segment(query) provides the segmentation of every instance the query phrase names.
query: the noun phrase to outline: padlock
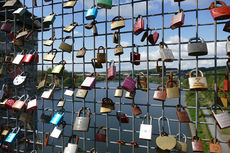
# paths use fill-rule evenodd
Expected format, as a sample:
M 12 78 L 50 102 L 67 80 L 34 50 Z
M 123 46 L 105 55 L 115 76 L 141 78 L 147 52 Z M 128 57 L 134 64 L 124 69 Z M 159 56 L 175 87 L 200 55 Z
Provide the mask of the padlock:
M 89 153 L 97 153 L 95 148 L 92 148 Z
M 116 45 L 114 49 L 114 55 L 119 55 L 123 54 L 123 46 L 119 45 Z
M 102 8 L 111 9 L 112 7 L 112 0 L 98 0 L 97 3 L 98 6 Z
M 163 66 L 159 66 L 159 61 L 161 61 L 161 58 L 158 58 L 156 61 L 156 72 L 161 73 L 163 68 Z M 166 70 L 166 68 L 164 64 L 164 73 Z
M 26 72 L 22 72 L 22 73 L 16 76 L 13 81 L 13 85 L 18 87 L 24 85 L 26 81 L 27 77 Z
M 85 99 L 87 95 L 88 91 L 89 90 L 83 89 L 80 88 L 80 90 L 79 88 L 76 94 L 77 99 L 78 98 Z
M 45 87 L 46 83 L 47 77 L 48 74 L 46 73 L 42 74 L 44 75 L 40 82 L 39 83 L 37 87 L 37 90 L 39 90 Z
M 73 22 L 73 23 L 67 26 L 63 29 L 63 31 L 68 33 L 72 32 L 75 28 L 77 25 L 78 27 L 78 22 Z M 70 1 L 69 0 L 69 2 L 70 2 Z
M 116 116 L 119 122 L 122 123 L 129 123 L 129 118 L 126 116 L 128 115 L 120 111 L 118 111 L 117 113 L 116 111 Z
M 93 67 L 96 68 L 103 68 L 102 63 L 99 63 L 97 60 L 97 58 L 92 58 L 91 61 Z
M 166 84 L 166 90 L 167 98 L 179 98 L 180 97 L 179 90 L 179 89 L 177 85 L 176 81 L 172 80 L 168 80 Z M 168 86 L 170 85 L 168 84 L 173 85 L 174 82 L 175 86 L 174 87 L 172 86 Z
M 72 97 L 74 93 L 75 87 L 73 87 L 73 88 L 70 86 L 65 90 L 64 95 Z M 72 89 L 71 88 L 72 88 Z
M 62 74 L 62 73 L 64 69 L 64 65 L 65 67 L 66 62 L 67 61 L 63 60 L 59 62 L 58 65 L 55 66 L 51 72 L 53 74 L 57 74 L 55 75 L 61 74 Z
M 229 75 L 227 71 L 225 74 L 224 87 L 224 89 L 225 91 L 229 91 L 230 89 Z
M 64 129 L 66 125 L 66 122 L 64 121 L 62 121 L 61 125 L 57 126 L 56 125 L 50 135 L 50 137 L 56 138 L 56 139 L 60 138 L 61 134 L 62 134 Z
M 125 98 L 130 99 L 134 99 L 136 94 L 136 90 L 135 90 L 132 92 L 126 91 Z
M 78 51 L 76 57 L 79 58 L 80 58 L 84 57 L 87 50 L 85 47 L 83 47 L 79 50 Z
M 96 83 L 96 81 L 97 73 L 96 76 L 94 76 L 96 77 L 92 76 L 96 74 L 92 73 L 87 77 L 86 77 L 82 84 L 81 83 L 81 88 L 89 90 L 91 90 Z
M 13 143 L 15 141 L 20 130 L 20 127 L 16 127 L 12 129 L 12 133 L 11 131 L 7 137 L 6 136 L 5 142 L 9 143 Z
M 93 27 L 93 36 L 98 36 L 98 32 L 96 24 L 94 24 Z
M 56 125 L 60 125 L 64 117 L 63 114 L 64 116 L 64 112 L 62 109 L 61 112 L 59 112 L 55 113 L 53 117 L 51 118 L 50 123 Z
M 105 48 L 103 46 L 99 46 L 101 47 L 98 47 L 97 52 L 97 62 L 100 63 L 106 63 L 106 57 Z M 103 52 L 101 54 L 100 51 L 102 48 Z
M 54 22 L 56 18 L 56 14 L 50 14 L 48 17 L 47 15 L 43 21 L 43 25 L 48 26 L 54 23 Z
M 63 8 L 73 8 L 77 2 L 77 0 L 71 0 L 67 1 L 64 5 Z
M 176 150 L 184 152 L 187 152 L 187 145 L 188 147 L 187 142 L 187 138 L 185 134 L 182 134 L 183 138 L 184 138 L 184 142 L 177 140 L 175 148 Z M 180 134 L 177 134 L 176 138 L 181 136 L 180 135 Z
M 195 136 L 193 137 L 192 138 L 192 151 L 195 152 L 204 152 L 204 147 L 202 142 L 200 138 L 196 136 Z
M 227 39 L 226 48 L 227 56 L 230 56 L 230 37 L 229 35 Z
M 197 38 L 195 37 L 191 38 L 190 37 L 188 44 L 188 55 L 191 56 L 200 56 L 207 55 L 208 53 L 207 45 L 204 39 L 200 37 Z M 193 41 L 195 42 L 192 42 Z
M 175 14 L 172 19 L 171 22 L 170 28 L 173 30 L 182 26 L 183 26 L 184 22 L 185 15 L 183 10 L 181 9 L 176 13 Z
M 169 49 L 166 43 L 162 42 L 159 43 L 160 50 L 159 51 L 162 61 L 167 62 L 173 62 L 174 58 L 174 56 L 171 49 Z
M 23 110 L 23 109 L 26 105 L 28 101 L 29 97 L 29 95 L 27 94 L 25 95 L 23 95 L 17 100 L 16 101 L 13 105 L 12 108 L 16 110 Z
M 78 153 L 79 148 L 78 147 L 79 137 L 77 135 L 73 135 L 69 137 L 67 147 L 65 147 L 64 152 L 65 153 Z M 71 143 L 71 141 L 74 137 L 76 139 L 75 142 L 76 143 Z
M 126 77 L 122 85 L 122 88 L 127 91 L 132 92 L 135 90 L 136 81 L 130 77 L 130 75 Z
M 26 54 L 25 55 L 23 59 L 22 60 L 23 64 L 24 63 L 30 64 L 34 62 L 37 63 L 39 62 L 39 56 L 37 51 L 36 50 L 32 50 Z
M 37 96 L 33 96 L 31 97 L 30 97 L 29 101 L 28 99 L 27 110 L 33 110 L 37 109 L 38 105 L 38 103 Z
M 49 89 L 43 92 L 41 96 L 41 98 L 45 99 L 49 99 L 47 100 L 51 99 L 54 93 L 55 86 L 53 83 L 49 85 Z
M 221 142 L 217 139 L 211 138 L 209 142 L 209 147 L 210 151 L 209 149 L 210 153 L 222 153 L 222 149 L 220 143 Z M 214 143 L 214 139 L 216 142 L 217 143 Z
M 19 16 L 23 16 L 25 14 L 26 10 L 27 9 L 22 7 L 20 8 L 19 8 L 12 13 L 13 14 Z
M 7 0 L 2 7 L 5 8 L 12 8 L 18 4 L 19 4 L 20 7 L 20 2 L 17 0 Z
M 23 52 L 18 53 L 12 62 L 13 64 L 17 65 L 21 65 L 22 63 L 22 61 L 25 55 L 25 50 L 21 51 Z
M 66 101 L 66 99 L 62 98 L 61 98 L 58 100 L 57 107 L 64 107 L 64 105 Z
M 131 104 L 132 111 L 135 116 L 142 114 L 142 110 L 140 108 L 136 103 L 135 105 L 137 106 L 134 106 L 134 103 Z
M 137 88 L 143 91 L 147 91 L 147 78 L 143 72 L 139 72 L 139 75 L 137 77 Z M 142 76 L 143 79 L 141 79 Z
M 116 31 L 114 32 L 113 33 L 113 43 L 114 43 L 118 44 L 120 41 L 120 37 L 118 32 Z
M 187 112 L 183 106 L 178 104 L 176 107 L 177 111 L 176 114 L 179 122 L 182 123 L 189 123 L 190 121 L 190 119 Z
M 28 29 L 24 28 L 26 29 L 23 28 L 19 30 L 18 30 L 16 34 L 16 39 L 20 39 L 26 37 L 27 36 L 29 32 Z
M 166 94 L 165 87 L 163 87 L 163 90 L 159 89 L 163 86 L 161 85 L 159 85 L 155 91 L 154 94 L 153 99 L 156 100 L 161 101 L 165 101 L 166 99 Z
M 11 21 L 9 20 L 7 20 L 2 24 L 1 29 L 1 30 L 5 32 L 10 33 L 12 28 L 12 24 L 8 23 Z
M 51 114 L 48 115 L 43 112 L 40 117 L 40 122 L 46 123 L 50 123 L 51 118 Z
M 211 15 L 212 16 L 214 20 L 222 20 L 229 19 L 230 17 L 230 6 L 227 6 L 225 2 L 221 1 L 215 1 L 211 3 L 209 7 Z M 217 7 L 217 4 L 221 5 L 221 7 Z
M 230 117 L 228 113 L 229 112 L 224 112 L 224 111 L 221 106 L 217 104 L 218 105 L 213 105 L 212 104 L 211 109 L 213 116 L 217 123 L 220 129 L 224 129 L 230 127 Z M 214 108 L 220 108 L 221 112 L 222 111 L 221 113 L 217 114 L 214 112 Z
M 166 151 L 164 150 L 169 150 L 169 151 L 173 149 L 174 147 L 175 149 L 176 143 L 176 139 L 175 137 L 171 135 L 171 130 L 169 122 L 169 119 L 165 117 L 163 117 L 161 116 L 158 120 L 158 125 L 160 136 L 159 135 L 156 139 L 157 148 L 158 147 L 163 150 Z M 163 129 L 162 131 L 161 124 L 160 125 L 162 119 L 162 125 L 165 119 L 166 120 L 168 128 L 169 134 L 168 136 L 168 132 L 167 134 Z
M 147 39 L 148 39 L 149 43 L 150 43 L 154 46 L 158 40 L 159 36 L 159 33 L 158 32 L 154 32 L 154 33 L 149 35 Z
M 131 53 L 130 51 L 130 62 L 133 63 L 135 64 L 133 65 L 140 65 L 140 60 L 141 54 L 139 53 L 139 49 L 137 45 L 136 48 L 136 52 L 132 51 Z
M 115 89 L 114 97 L 118 98 L 122 98 L 123 94 L 123 91 L 121 87 L 119 87 L 121 86 L 117 87 L 116 91 Z
M 44 61 L 53 61 L 56 56 L 57 52 L 57 49 L 52 49 L 48 52 L 47 53 L 43 58 Z
M 87 12 L 85 16 L 86 18 L 86 20 L 91 20 L 96 19 L 98 11 L 97 7 L 93 6 L 88 10 L 87 11 Z
M 140 33 L 144 31 L 144 21 L 142 17 L 142 15 L 138 15 L 138 18 L 137 16 L 136 21 L 133 27 L 133 32 L 135 35 L 139 35 Z
M 16 97 L 12 97 L 12 98 L 7 99 L 5 103 L 4 104 L 5 108 L 8 109 L 12 109 L 13 105 L 16 101 Z
M 111 99 L 107 97 L 108 98 L 103 98 L 102 101 L 102 106 L 100 108 L 100 112 L 103 113 L 109 113 L 113 110 L 115 110 L 115 104 Z
M 193 72 L 196 72 L 196 70 L 193 70 L 189 72 L 189 86 L 190 90 L 206 90 L 208 89 L 206 77 L 205 78 L 201 70 L 200 72 L 198 69 L 198 74 L 199 72 L 201 76 L 199 77 L 192 77 Z
M 69 36 L 66 36 L 59 46 L 59 49 L 63 49 L 61 50 L 65 51 L 69 53 L 72 52 L 73 48 L 74 39 L 72 39 L 73 43 L 71 45 L 66 43 L 66 41 L 65 43 L 66 39 L 69 39 L 73 37 Z
M 7 53 L 5 56 L 4 62 L 7 63 L 12 63 L 13 59 L 14 61 L 14 57 L 13 53 Z
M 16 39 L 14 37 L 13 41 L 13 45 L 16 46 L 24 46 L 24 38 Z
M 125 27 L 125 22 L 123 17 L 121 16 L 117 16 L 113 18 L 112 21 L 111 26 L 111 30 L 117 30 Z
M 140 126 L 140 128 L 139 139 L 146 140 L 147 140 L 151 141 L 152 139 L 152 118 L 150 115 L 149 117 L 150 122 L 149 120 L 150 123 L 148 124 L 144 124 L 144 120 L 148 118 L 147 117 L 149 116 L 145 115 Z
M 224 97 L 220 96 L 217 97 L 217 103 L 220 105 L 225 107 L 223 108 L 228 108 L 228 101 L 226 93 L 224 89 L 223 88 L 219 88 L 218 91 L 218 93 L 223 93 L 224 95 Z
M 75 119 L 73 127 L 73 130 L 83 132 L 88 132 L 90 123 L 90 116 L 91 112 L 90 109 L 85 107 L 86 108 L 82 107 L 78 112 L 78 115 Z M 80 116 L 82 111 L 83 111 L 85 110 L 89 111 L 88 112 L 86 117 L 82 117 Z
M 112 60 L 110 64 L 110 66 L 107 70 L 107 79 L 110 80 L 114 79 L 116 76 L 116 66 L 114 64 L 114 60 Z
M 98 130 L 96 136 L 96 140 L 100 142 L 106 142 L 106 128 L 105 130 L 104 126 L 100 126 L 102 127 L 98 127 Z M 104 133 L 100 133 L 101 128 L 102 129 L 104 130 Z
M 6 137 L 9 133 L 11 129 L 11 127 L 7 125 L 8 126 L 4 126 L 1 132 L 1 137 L 4 136 L 2 137 Z
M 223 31 L 228 32 L 230 32 L 230 21 L 227 21 L 225 24 L 224 29 L 223 27 Z

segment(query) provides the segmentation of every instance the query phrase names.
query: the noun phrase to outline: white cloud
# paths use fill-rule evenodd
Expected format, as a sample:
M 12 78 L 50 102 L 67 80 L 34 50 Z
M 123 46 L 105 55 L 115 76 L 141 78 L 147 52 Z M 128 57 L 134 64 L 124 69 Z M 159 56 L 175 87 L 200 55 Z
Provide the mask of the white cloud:
M 126 47 L 130 45 L 130 43 L 126 41 L 122 41 L 121 44 L 123 47 Z

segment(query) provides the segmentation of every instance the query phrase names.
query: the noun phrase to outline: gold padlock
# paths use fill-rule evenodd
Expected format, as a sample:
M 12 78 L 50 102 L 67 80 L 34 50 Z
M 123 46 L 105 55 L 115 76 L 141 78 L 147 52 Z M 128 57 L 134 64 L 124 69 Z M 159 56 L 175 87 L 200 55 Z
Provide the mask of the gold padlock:
M 67 1 L 63 7 L 64 8 L 73 8 L 75 5 L 77 1 L 78 0 L 71 0 Z
M 96 62 L 97 58 L 93 58 L 92 60 L 91 58 L 91 62 L 94 68 L 103 68 L 102 64 L 97 61 Z
M 219 97 L 218 95 L 218 102 L 217 100 L 218 104 L 220 104 L 221 106 L 225 106 L 223 107 L 228 108 L 228 101 L 226 93 L 224 89 L 223 88 L 219 88 L 218 91 L 218 93 L 221 92 L 224 94 L 224 97 Z
M 63 31 L 69 33 L 79 24 L 77 22 L 73 22 L 73 23 L 64 28 Z
M 57 49 L 52 49 L 44 56 L 43 60 L 46 61 L 53 61 L 53 60 L 55 57 L 57 53 Z M 55 51 L 54 54 L 51 54 L 51 52 L 52 52 Z
M 76 94 L 77 99 L 78 98 L 82 98 L 83 99 L 87 96 L 88 90 L 84 89 L 78 89 L 78 90 Z
M 127 91 L 125 95 L 125 98 L 132 99 L 134 99 L 136 92 L 135 90 L 132 92 Z
M 99 46 L 101 47 L 98 47 L 97 52 L 97 62 L 102 63 L 106 63 L 106 57 L 105 48 L 103 46 Z M 98 52 L 102 49 L 103 51 L 103 53 Z
M 42 44 L 45 46 L 51 46 L 54 42 L 56 38 L 55 35 L 55 30 L 54 28 L 52 32 L 53 36 L 51 37 Z M 53 38 L 52 39 L 52 37 L 53 37 Z
M 186 135 L 182 134 L 184 139 L 184 142 L 182 142 L 177 140 L 175 148 L 176 150 L 184 152 L 187 152 L 187 139 Z M 180 135 L 178 134 L 176 137 L 177 137 Z
M 66 39 L 69 39 L 73 37 L 70 36 L 66 36 L 62 42 L 61 43 L 59 47 L 61 49 L 64 51 L 69 52 L 69 53 L 72 52 L 73 48 L 73 43 L 72 45 L 65 43 Z M 74 39 L 72 39 L 73 41 L 74 43 Z
M 53 69 L 51 73 L 54 74 L 59 74 L 63 71 L 64 67 L 64 65 L 67 63 L 65 62 L 67 61 L 63 60 L 59 62 L 58 65 L 56 65 Z
M 180 97 L 179 90 L 179 89 L 177 85 L 176 81 L 170 80 L 168 80 L 166 84 L 166 88 L 167 98 L 179 98 Z M 173 84 L 175 84 L 175 87 L 173 87 Z M 169 85 L 170 83 L 170 87 Z
M 116 91 L 115 89 L 114 97 L 121 98 L 122 98 L 123 94 L 123 89 L 121 87 L 117 87 Z
M 137 77 L 137 87 L 143 91 L 147 91 L 147 79 L 143 72 L 139 72 L 139 75 Z M 143 79 L 141 79 L 142 76 Z
M 205 78 L 202 72 L 198 70 L 198 72 L 199 72 L 201 76 L 199 77 L 192 77 L 192 73 L 196 71 L 197 70 L 193 70 L 189 72 L 189 86 L 190 90 L 206 90 L 208 89 L 206 77 Z

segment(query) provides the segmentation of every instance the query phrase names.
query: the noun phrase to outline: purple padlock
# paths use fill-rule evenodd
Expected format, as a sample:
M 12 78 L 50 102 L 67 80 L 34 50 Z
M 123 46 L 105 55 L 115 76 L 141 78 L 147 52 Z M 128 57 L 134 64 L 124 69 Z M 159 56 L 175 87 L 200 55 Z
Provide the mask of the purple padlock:
M 6 22 L 2 24 L 1 29 L 3 31 L 8 33 L 11 32 L 11 28 L 12 28 L 11 24 L 9 24 L 9 20 L 6 20 L 8 21 L 4 21 Z
M 135 90 L 136 81 L 134 80 L 129 76 L 127 76 L 124 81 L 122 87 L 124 89 L 127 91 L 132 92 Z

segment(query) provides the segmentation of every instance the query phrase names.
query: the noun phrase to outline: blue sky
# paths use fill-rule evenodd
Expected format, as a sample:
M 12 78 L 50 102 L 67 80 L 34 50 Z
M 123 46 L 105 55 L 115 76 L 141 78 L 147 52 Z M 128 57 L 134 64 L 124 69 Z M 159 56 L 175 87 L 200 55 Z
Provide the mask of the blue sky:
M 214 40 L 214 25 L 199 26 L 199 36 L 203 38 L 207 41 L 211 41 Z M 149 10 L 148 14 L 152 15 L 162 13 L 162 0 L 151 0 L 148 2 L 149 6 Z M 166 43 L 178 43 L 178 29 L 173 30 L 169 29 L 165 29 L 164 34 L 164 39 Z M 190 38 L 195 36 L 196 32 L 196 27 L 187 27 L 181 29 L 181 38 L 182 42 L 187 42 Z M 209 10 L 199 11 L 199 24 L 206 24 L 214 22 L 212 18 Z M 64 15 L 63 21 L 62 20 L 61 16 L 57 16 L 57 17 L 54 23 L 54 27 L 61 27 L 63 22 L 63 26 L 69 25 L 72 21 L 72 14 L 68 15 Z M 146 2 L 134 3 L 134 14 L 135 18 L 139 14 L 146 15 Z M 149 18 L 149 28 L 162 28 L 162 16 L 154 16 Z M 178 11 L 178 4 L 173 2 L 173 0 L 165 0 L 165 13 Z M 196 12 L 185 12 L 185 25 L 192 25 L 196 24 Z M 181 8 L 185 10 L 196 9 L 196 0 L 187 0 L 181 3 Z M 126 6 L 121 6 L 120 13 L 124 18 L 130 18 L 132 14 L 132 9 L 130 5 L 124 5 Z M 121 44 L 124 46 L 132 46 L 132 34 L 121 34 Z M 159 52 L 159 46 L 151 46 L 149 49 L 149 53 L 150 59 L 156 59 L 160 57 Z M 64 53 L 63 57 L 68 63 L 72 63 L 72 59 L 76 62 L 82 62 L 82 59 L 75 57 L 76 53 Z M 222 31 L 224 24 L 218 24 L 218 40 L 226 40 L 228 33 Z M 217 52 L 219 57 L 226 57 L 225 44 L 227 42 L 218 43 L 218 48 Z M 213 0 L 199 0 L 199 9 L 208 8 Z M 112 20 L 118 13 L 117 7 L 114 7 L 110 10 L 108 10 L 108 20 Z M 105 46 L 105 36 L 96 36 L 96 48 L 100 46 Z M 83 38 L 76 38 L 74 45 L 75 51 L 83 47 Z M 73 17 L 75 21 L 82 25 L 83 21 L 83 14 L 82 13 L 75 13 Z M 96 19 L 98 21 L 105 21 L 105 9 L 99 9 L 98 15 Z M 193 68 L 196 64 L 190 61 L 186 61 L 182 62 L 182 69 Z M 93 37 L 87 37 L 85 40 L 85 47 L 91 49 L 93 48 Z M 208 47 L 209 51 L 208 55 L 203 57 L 214 57 L 214 43 L 208 43 Z M 210 67 L 214 66 L 213 61 L 204 60 L 198 63 L 200 67 L 206 66 Z M 62 4 L 53 5 L 53 11 L 59 15 L 62 14 Z M 164 27 L 169 27 L 173 14 L 169 14 L 164 16 L 165 23 Z M 83 26 L 75 27 L 74 36 L 82 36 L 83 32 Z M 132 29 L 131 20 L 125 20 L 126 27 L 120 30 L 123 31 L 131 31 Z M 182 59 L 192 58 L 187 55 L 187 44 L 182 46 Z M 129 53 L 131 52 L 131 48 L 124 50 L 125 54 L 121 55 L 121 60 L 129 60 Z M 175 57 L 178 58 L 178 45 L 169 45 L 169 47 L 173 52 Z M 45 17 L 52 12 L 52 6 L 44 6 L 43 13 Z M 105 23 L 101 23 L 97 25 L 99 34 L 105 33 Z M 142 34 L 138 36 L 134 36 L 134 42 L 138 45 L 143 45 L 147 43 L 140 41 Z M 113 55 L 113 49 L 108 49 L 108 60 L 114 59 L 118 61 L 118 57 Z M 79 0 L 75 6 L 74 11 L 82 10 L 83 4 L 83 0 Z M 141 59 L 146 59 L 147 55 L 145 46 L 139 49 L 141 55 Z M 108 35 L 108 47 L 114 48 L 117 45 L 112 42 L 112 35 Z M 86 54 L 86 61 L 90 62 L 93 57 L 93 52 L 89 50 Z M 85 10 L 89 9 L 93 4 L 93 0 L 85 0 Z M 128 70 L 132 68 L 131 63 L 122 63 L 122 70 Z M 74 72 L 82 72 L 83 66 L 75 63 L 74 68 Z M 172 63 L 167 63 L 166 66 L 172 68 L 178 68 L 178 62 L 174 62 Z M 41 8 L 39 7 L 34 9 L 35 15 L 40 17 L 42 14 Z M 62 29 L 60 28 L 56 30 L 56 38 L 62 38 Z M 147 69 L 147 64 L 142 62 L 140 66 L 135 66 L 135 69 Z M 44 33 L 43 39 L 48 39 L 51 35 L 51 30 Z M 62 57 L 60 51 L 53 62 L 58 63 Z M 58 47 L 62 40 L 56 40 L 53 47 L 58 49 Z M 88 36 L 92 35 L 92 30 L 85 29 L 85 35 Z M 93 71 L 91 64 L 86 64 L 86 71 Z M 218 66 L 226 64 L 226 60 L 218 60 Z M 107 26 L 107 33 L 113 33 L 110 29 L 110 21 Z M 52 48 L 43 46 L 43 51 L 47 52 Z M 72 12 L 72 9 L 63 9 L 64 13 L 68 13 Z M 131 2 L 131 0 L 120 0 L 121 5 L 123 3 Z M 158 44 L 162 39 L 162 31 L 158 30 L 160 34 Z M 66 70 L 71 70 L 73 65 L 66 65 Z M 155 63 L 151 62 L 150 64 L 150 68 L 155 68 Z M 31 1 L 26 1 L 26 6 L 31 6 Z M 63 32 L 64 37 L 73 34 Z M 96 71 L 105 71 L 105 63 L 103 68 Z M 42 51 L 41 45 L 43 44 L 39 43 L 39 51 Z M 113 0 L 113 4 L 118 4 L 117 0 Z M 50 4 L 50 2 L 43 2 L 43 5 Z M 84 18 L 85 23 L 91 22 Z M 229 5 L 230 5 L 227 0 L 222 0 Z M 38 5 L 41 6 L 41 1 L 38 1 Z M 71 40 L 67 40 L 67 43 L 72 43 Z M 54 2 L 60 2 L 63 0 L 57 0 Z M 46 65 L 44 69 L 51 67 Z M 39 32 L 39 39 L 41 39 L 41 35 Z M 145 22 L 146 27 L 146 18 L 144 18 Z M 40 65 L 38 69 L 42 69 Z M 29 9 L 30 13 L 31 9 Z

